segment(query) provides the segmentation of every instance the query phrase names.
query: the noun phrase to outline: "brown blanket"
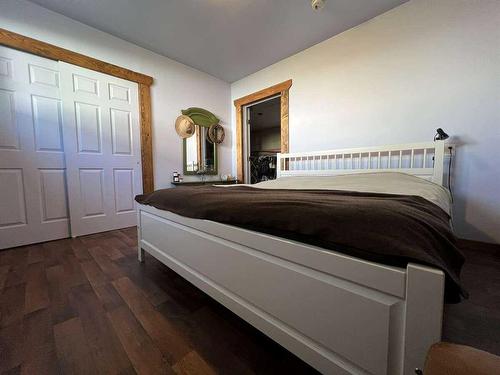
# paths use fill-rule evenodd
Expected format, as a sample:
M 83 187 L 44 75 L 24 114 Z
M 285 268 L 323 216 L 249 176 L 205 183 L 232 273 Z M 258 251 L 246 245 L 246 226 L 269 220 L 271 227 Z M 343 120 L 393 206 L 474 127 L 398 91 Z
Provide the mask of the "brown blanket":
M 449 224 L 449 216 L 439 207 L 421 197 L 359 192 L 315 190 L 284 190 L 258 189 L 244 186 L 227 188 L 208 186 L 198 186 L 159 190 L 149 194 L 136 196 L 137 202 L 192 218 L 205 219 L 291 239 L 333 250 L 364 259 L 404 268 L 409 261 L 434 266 L 444 271 L 446 275 L 445 299 L 449 302 L 458 302 L 460 293 L 465 296 L 466 292 L 461 288 L 459 276 L 464 259 L 456 244 L 456 240 Z

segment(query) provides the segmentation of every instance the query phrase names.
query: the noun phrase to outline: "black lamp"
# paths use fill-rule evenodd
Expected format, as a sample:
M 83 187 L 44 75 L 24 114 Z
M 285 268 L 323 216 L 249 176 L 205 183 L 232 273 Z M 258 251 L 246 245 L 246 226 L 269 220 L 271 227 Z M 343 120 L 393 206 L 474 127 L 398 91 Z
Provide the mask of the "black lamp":
M 444 132 L 442 128 L 438 128 L 436 131 L 436 134 L 434 138 L 434 141 L 439 140 L 445 140 L 449 138 L 449 136 L 448 134 Z

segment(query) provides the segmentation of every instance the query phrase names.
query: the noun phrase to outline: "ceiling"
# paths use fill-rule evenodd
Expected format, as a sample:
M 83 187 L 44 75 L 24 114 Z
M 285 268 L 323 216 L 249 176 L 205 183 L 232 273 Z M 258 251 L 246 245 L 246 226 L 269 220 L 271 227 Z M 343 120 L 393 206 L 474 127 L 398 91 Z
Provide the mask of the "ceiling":
M 35 3 L 88 25 L 210 74 L 228 82 L 233 82 L 361 23 L 403 3 L 408 0 L 327 0 L 323 11 L 315 12 L 311 9 L 310 0 L 30 0 Z

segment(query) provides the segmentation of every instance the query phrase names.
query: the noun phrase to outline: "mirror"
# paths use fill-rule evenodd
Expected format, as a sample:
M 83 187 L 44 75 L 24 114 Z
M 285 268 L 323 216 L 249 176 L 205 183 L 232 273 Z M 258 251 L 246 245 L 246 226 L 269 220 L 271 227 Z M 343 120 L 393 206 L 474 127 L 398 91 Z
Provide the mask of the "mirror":
M 195 134 L 188 138 L 183 139 L 183 145 L 184 175 L 195 175 L 200 174 L 217 175 L 217 145 L 211 142 L 208 137 L 208 127 L 197 125 L 195 125 Z

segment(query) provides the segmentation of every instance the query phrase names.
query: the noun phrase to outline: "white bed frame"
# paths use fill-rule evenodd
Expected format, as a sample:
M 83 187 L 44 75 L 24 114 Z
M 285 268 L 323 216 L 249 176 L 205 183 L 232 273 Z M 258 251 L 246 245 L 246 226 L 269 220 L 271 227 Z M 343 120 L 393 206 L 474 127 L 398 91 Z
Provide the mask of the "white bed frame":
M 416 368 L 423 368 L 425 356 L 430 345 L 441 339 L 444 286 L 444 274 L 440 270 L 416 264 L 410 264 L 404 269 L 383 265 L 297 242 L 206 220 L 192 219 L 144 205 L 138 205 L 139 260 L 143 262 L 146 251 L 277 342 L 323 373 L 336 374 L 413 374 Z M 399 171 L 412 174 L 441 184 L 443 180 L 444 142 L 438 142 L 278 155 L 279 176 L 311 176 L 358 172 Z

